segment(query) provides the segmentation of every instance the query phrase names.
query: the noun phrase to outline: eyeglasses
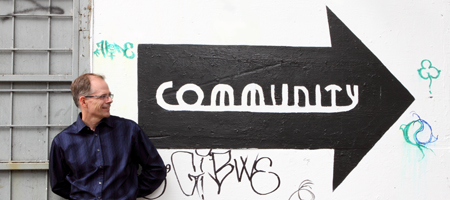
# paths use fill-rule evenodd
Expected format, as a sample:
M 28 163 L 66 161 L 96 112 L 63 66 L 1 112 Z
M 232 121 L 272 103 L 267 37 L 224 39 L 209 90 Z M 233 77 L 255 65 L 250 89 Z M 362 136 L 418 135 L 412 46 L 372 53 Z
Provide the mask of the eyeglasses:
M 89 95 L 84 97 L 88 98 L 93 97 L 98 98 L 103 100 L 107 100 L 108 98 L 108 97 L 112 99 L 114 98 L 114 95 L 113 94 L 110 94 L 106 95 Z

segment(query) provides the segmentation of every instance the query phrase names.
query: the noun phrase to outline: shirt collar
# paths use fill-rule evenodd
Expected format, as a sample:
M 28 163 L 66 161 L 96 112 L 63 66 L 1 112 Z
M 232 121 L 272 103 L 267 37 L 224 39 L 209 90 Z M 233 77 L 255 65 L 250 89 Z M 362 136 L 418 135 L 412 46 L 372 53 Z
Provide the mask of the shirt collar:
M 104 123 L 108 126 L 111 127 L 115 127 L 112 125 L 114 125 L 111 115 L 110 117 L 102 119 L 100 123 Z
M 82 113 L 80 112 L 75 123 L 76 131 L 76 133 L 78 133 L 83 130 L 83 129 L 88 126 L 82 121 Z M 98 126 L 103 123 L 110 127 L 113 127 L 113 119 L 112 121 L 111 117 L 107 117 L 109 118 L 103 118 L 99 123 L 97 126 Z

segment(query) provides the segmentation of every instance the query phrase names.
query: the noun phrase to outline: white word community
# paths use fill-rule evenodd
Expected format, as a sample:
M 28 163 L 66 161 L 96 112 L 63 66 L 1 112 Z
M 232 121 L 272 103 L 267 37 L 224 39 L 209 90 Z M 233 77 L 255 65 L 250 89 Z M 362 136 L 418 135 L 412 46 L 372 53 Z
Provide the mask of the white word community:
M 353 94 L 350 85 L 346 85 L 347 96 L 353 101 L 350 105 L 340 106 L 336 106 L 336 91 L 340 92 L 342 89 L 339 85 L 332 84 L 325 87 L 326 92 L 331 92 L 331 106 L 322 106 L 321 101 L 321 96 L 320 85 L 316 85 L 315 90 L 315 105 L 310 105 L 309 100 L 309 93 L 306 87 L 302 86 L 294 86 L 294 105 L 288 105 L 288 84 L 282 84 L 282 100 L 281 105 L 276 105 L 275 98 L 275 86 L 271 84 L 271 95 L 272 105 L 265 105 L 263 90 L 261 86 L 255 83 L 251 83 L 245 86 L 241 95 L 241 105 L 234 105 L 234 90 L 230 85 L 224 84 L 219 84 L 214 87 L 211 93 L 211 105 L 201 105 L 204 98 L 204 93 L 200 87 L 192 83 L 184 84 L 176 93 L 176 97 L 178 105 L 169 104 L 164 100 L 163 95 L 165 90 L 173 87 L 173 82 L 169 81 L 161 84 L 158 88 L 156 94 L 157 104 L 168 111 L 191 111 L 214 112 L 246 112 L 269 113 L 329 113 L 346 112 L 355 108 L 359 101 L 358 85 L 353 85 Z M 197 101 L 190 105 L 183 100 L 183 94 L 188 91 L 192 91 L 196 93 L 197 97 Z M 305 98 L 305 106 L 298 106 L 299 102 L 299 92 L 302 91 Z M 225 105 L 226 93 L 228 96 L 228 105 Z M 259 94 L 259 103 L 256 102 L 256 95 Z M 219 95 L 219 104 L 215 103 Z M 248 97 L 250 93 L 250 102 Z

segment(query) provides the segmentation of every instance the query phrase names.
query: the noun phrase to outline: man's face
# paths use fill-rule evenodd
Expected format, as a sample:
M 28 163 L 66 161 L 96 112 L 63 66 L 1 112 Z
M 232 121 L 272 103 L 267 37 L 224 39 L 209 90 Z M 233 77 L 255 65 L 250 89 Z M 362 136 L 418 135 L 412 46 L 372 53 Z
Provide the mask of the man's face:
M 110 109 L 111 103 L 114 101 L 108 96 L 111 94 L 108 86 L 106 82 L 102 79 L 98 77 L 92 76 L 90 78 L 91 90 L 91 94 L 88 95 L 91 96 L 95 96 L 106 95 L 106 98 L 103 99 L 99 97 L 92 97 L 86 98 L 87 111 L 86 114 L 88 118 L 94 118 L 100 120 L 102 119 L 110 116 Z

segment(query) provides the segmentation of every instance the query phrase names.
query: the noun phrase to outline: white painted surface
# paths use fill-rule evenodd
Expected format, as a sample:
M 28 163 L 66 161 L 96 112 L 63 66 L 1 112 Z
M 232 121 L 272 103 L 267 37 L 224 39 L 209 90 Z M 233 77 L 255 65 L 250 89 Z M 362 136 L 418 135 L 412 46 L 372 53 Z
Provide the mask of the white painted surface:
M 309 159 L 317 163 L 323 163 L 321 167 L 312 169 L 312 175 L 326 184 L 313 184 L 313 190 L 318 199 L 448 199 L 450 195 L 450 129 L 448 125 L 450 97 L 450 0 L 433 1 L 381 0 L 360 1 L 356 0 L 343 1 L 339 0 L 309 1 L 232 1 L 181 0 L 167 1 L 162 0 L 108 1 L 95 1 L 94 3 L 93 34 L 93 52 L 97 48 L 96 44 L 104 40 L 123 47 L 128 41 L 135 46 L 130 50 L 137 55 L 137 45 L 141 43 L 174 44 L 270 45 L 283 46 L 330 46 L 330 42 L 326 12 L 327 5 L 349 28 L 383 63 L 410 92 L 416 100 L 412 104 L 336 190 L 331 193 L 332 169 L 331 150 L 320 150 L 317 154 L 306 151 L 282 150 L 264 151 L 255 149 L 237 150 L 237 156 L 253 155 L 270 156 L 274 162 L 273 170 L 285 176 L 289 172 L 294 176 L 298 171 L 274 165 L 294 158 Z M 112 114 L 130 118 L 137 121 L 138 112 L 137 103 L 137 57 L 129 59 L 117 53 L 114 58 L 93 55 L 93 72 L 105 74 L 111 90 L 115 95 Z M 416 120 L 410 113 L 418 113 L 421 118 L 427 121 L 433 129 L 433 133 L 439 137 L 437 141 L 427 146 L 434 151 L 425 150 L 424 159 L 418 148 L 405 142 L 400 126 Z M 255 198 L 244 184 L 233 184 L 232 179 L 227 179 L 222 188 L 222 193 L 218 196 L 215 184 L 205 186 L 205 199 L 264 199 L 264 197 Z M 199 199 L 199 196 L 185 197 L 180 190 L 173 173 L 169 173 L 167 192 L 159 199 Z M 431 83 L 421 78 L 418 73 L 423 59 L 429 59 L 434 66 L 441 70 L 440 76 Z M 166 163 L 170 163 L 170 154 L 178 150 L 160 150 Z M 299 185 L 299 180 L 291 177 L 284 180 L 292 187 Z M 283 194 L 291 194 L 290 190 L 283 187 Z M 285 195 L 270 199 L 288 199 Z

